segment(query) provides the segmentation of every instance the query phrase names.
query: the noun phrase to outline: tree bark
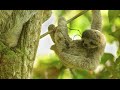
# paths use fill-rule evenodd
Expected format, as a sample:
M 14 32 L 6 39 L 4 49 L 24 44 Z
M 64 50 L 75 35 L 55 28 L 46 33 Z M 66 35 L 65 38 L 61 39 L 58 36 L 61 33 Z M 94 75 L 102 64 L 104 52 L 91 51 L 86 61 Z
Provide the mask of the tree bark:
M 31 73 L 32 71 L 33 65 L 35 58 L 36 53 L 39 41 L 40 33 L 41 26 L 43 22 L 47 20 L 50 16 L 51 15 L 51 11 L 49 10 L 0 10 L 0 78 L 3 79 L 21 79 L 30 78 Z

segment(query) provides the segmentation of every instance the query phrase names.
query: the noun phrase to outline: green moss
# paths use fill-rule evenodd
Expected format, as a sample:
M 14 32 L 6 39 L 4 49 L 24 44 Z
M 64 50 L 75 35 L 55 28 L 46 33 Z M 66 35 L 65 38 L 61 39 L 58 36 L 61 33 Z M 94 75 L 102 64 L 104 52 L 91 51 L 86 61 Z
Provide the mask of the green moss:
M 2 52 L 6 47 L 0 40 L 0 52 Z
M 5 56 L 6 58 L 11 60 L 17 58 L 17 54 L 13 51 L 9 49 L 7 49 L 3 52 L 5 52 Z
M 8 47 L 5 45 L 0 41 L 0 52 L 4 54 L 6 58 L 11 59 L 12 59 L 16 58 L 17 54 Z

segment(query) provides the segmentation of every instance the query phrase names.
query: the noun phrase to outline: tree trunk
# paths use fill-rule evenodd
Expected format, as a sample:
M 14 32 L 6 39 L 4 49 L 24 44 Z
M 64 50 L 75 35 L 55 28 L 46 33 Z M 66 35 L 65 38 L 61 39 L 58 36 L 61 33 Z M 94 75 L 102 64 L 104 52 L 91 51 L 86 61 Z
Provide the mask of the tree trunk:
M 41 28 L 42 23 L 50 17 L 51 13 L 51 11 L 49 10 L 0 10 L 0 78 L 3 79 L 21 79 L 30 78 L 31 73 L 33 66 L 37 49 L 38 46 Z

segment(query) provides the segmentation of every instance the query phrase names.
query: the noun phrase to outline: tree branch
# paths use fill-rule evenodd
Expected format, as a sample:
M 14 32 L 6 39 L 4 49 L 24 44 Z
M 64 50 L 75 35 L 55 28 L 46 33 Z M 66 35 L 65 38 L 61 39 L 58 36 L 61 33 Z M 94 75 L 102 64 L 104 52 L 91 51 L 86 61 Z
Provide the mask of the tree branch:
M 73 17 L 71 19 L 67 20 L 67 25 L 69 23 L 80 16 L 86 13 L 88 10 L 83 10 L 83 11 L 79 13 Z M 52 31 L 49 31 L 40 36 L 40 39 L 44 37 L 54 31 L 55 30 L 50 30 Z
M 70 19 L 66 21 L 68 22 L 66 23 L 69 23 L 80 16 L 86 13 L 88 10 L 85 10 L 79 13 Z

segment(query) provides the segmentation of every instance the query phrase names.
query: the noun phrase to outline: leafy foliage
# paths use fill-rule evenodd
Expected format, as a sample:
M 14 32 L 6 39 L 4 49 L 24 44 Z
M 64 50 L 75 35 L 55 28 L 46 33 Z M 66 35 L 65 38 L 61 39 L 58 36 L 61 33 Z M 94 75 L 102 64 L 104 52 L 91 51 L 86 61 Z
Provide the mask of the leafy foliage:
M 112 44 L 114 42 L 118 42 L 117 46 L 118 48 L 116 55 L 111 54 L 111 52 L 105 53 L 104 53 L 103 57 L 102 57 L 100 62 L 100 66 L 94 71 L 78 70 L 68 69 L 63 66 L 62 65 L 59 61 L 59 60 L 55 55 L 45 56 L 43 57 L 45 58 L 38 58 L 36 68 L 35 66 L 34 71 L 33 78 L 52 78 L 63 79 L 67 78 L 74 79 L 108 79 L 112 78 L 116 79 L 120 78 L 120 42 L 120 10 L 102 10 L 101 13 L 102 13 L 103 21 L 103 31 L 102 31 L 105 36 L 106 36 L 107 42 L 108 43 Z M 81 33 L 85 30 L 90 28 L 91 20 L 91 12 L 89 12 L 79 17 L 68 24 L 69 31 L 69 35 L 72 37 L 74 37 L 76 35 L 81 35 Z M 64 16 L 67 20 L 74 16 L 78 13 L 82 11 L 80 10 L 55 10 L 53 12 L 57 18 L 61 16 Z M 48 74 L 45 74 L 46 73 Z
M 114 60 L 114 56 L 112 54 L 108 53 L 104 53 L 104 54 L 101 59 L 101 64 L 105 64 L 109 59 L 112 63 Z
M 108 15 L 110 23 L 114 23 L 115 19 L 120 15 L 120 10 L 109 10 L 108 13 Z

